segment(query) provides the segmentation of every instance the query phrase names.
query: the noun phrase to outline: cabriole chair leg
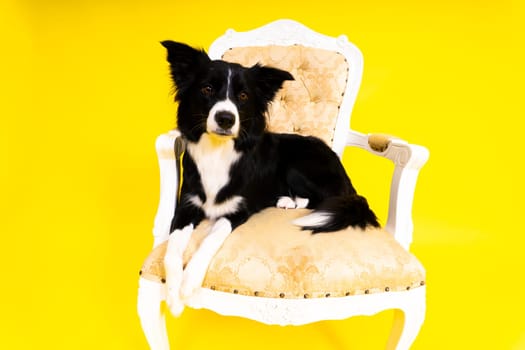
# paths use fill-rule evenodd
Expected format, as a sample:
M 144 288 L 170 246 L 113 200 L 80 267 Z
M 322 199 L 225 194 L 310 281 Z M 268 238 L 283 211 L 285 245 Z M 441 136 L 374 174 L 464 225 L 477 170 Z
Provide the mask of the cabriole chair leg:
M 169 350 L 169 342 L 167 332 L 164 312 L 161 307 L 162 300 L 165 300 L 165 286 L 160 283 L 140 278 L 139 280 L 138 303 L 138 313 L 143 331 L 145 335 L 151 350 Z
M 411 346 L 418 334 L 425 318 L 425 306 L 423 302 L 423 305 L 414 305 L 417 307 L 411 307 L 404 310 L 398 309 L 394 309 L 394 316 L 392 329 L 388 341 L 386 349 L 389 350 L 408 350 Z

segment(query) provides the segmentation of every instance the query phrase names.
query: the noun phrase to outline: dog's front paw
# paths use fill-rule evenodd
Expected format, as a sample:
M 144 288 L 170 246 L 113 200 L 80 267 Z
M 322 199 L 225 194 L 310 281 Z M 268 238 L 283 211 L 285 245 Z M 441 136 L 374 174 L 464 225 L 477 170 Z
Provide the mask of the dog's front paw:
M 180 294 L 180 287 L 182 283 L 183 273 L 182 266 L 182 262 L 174 261 L 179 259 L 177 256 L 172 256 L 168 258 L 165 258 L 166 278 L 166 301 L 167 305 L 171 312 L 174 316 L 178 316 L 183 312 L 184 306 Z
M 212 260 L 226 239 L 232 231 L 232 226 L 230 221 L 225 218 L 221 218 L 216 221 L 207 237 L 203 241 L 200 246 L 186 266 L 184 270 L 182 285 L 180 292 L 182 300 L 187 300 L 195 295 L 200 290 L 205 279 L 208 268 Z
M 182 283 L 183 273 L 183 265 L 181 256 L 175 252 L 175 248 L 169 246 L 175 243 L 173 239 L 169 239 L 167 252 L 164 259 L 164 264 L 166 272 L 166 302 L 168 307 L 173 315 L 177 316 L 181 314 L 184 308 L 184 305 L 181 299 L 179 290 Z
M 180 295 L 180 290 L 183 279 L 183 253 L 189 241 L 193 229 L 193 225 L 189 225 L 181 230 L 176 230 L 170 235 L 164 259 L 164 265 L 166 273 L 166 302 L 168 307 L 173 315 L 177 316 L 181 314 L 184 308 L 184 304 Z
M 168 287 L 167 285 L 166 302 L 166 303 L 169 309 L 173 316 L 177 317 L 178 316 L 183 312 L 185 306 L 182 300 L 180 293 L 179 288 L 175 287 Z
M 181 300 L 187 301 L 189 299 L 194 296 L 201 287 L 203 282 L 203 278 L 196 277 L 196 272 L 191 269 L 189 270 L 186 269 L 180 290 L 180 296 Z

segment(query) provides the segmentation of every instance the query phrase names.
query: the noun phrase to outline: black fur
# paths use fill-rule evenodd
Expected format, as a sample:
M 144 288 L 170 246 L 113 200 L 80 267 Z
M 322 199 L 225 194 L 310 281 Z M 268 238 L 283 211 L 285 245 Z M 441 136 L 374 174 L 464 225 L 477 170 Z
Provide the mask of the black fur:
M 189 144 L 197 145 L 203 134 L 210 133 L 206 125 L 210 109 L 218 102 L 228 98 L 237 107 L 240 126 L 238 134 L 233 135 L 234 149 L 241 156 L 230 166 L 227 183 L 216 193 L 214 204 L 221 204 L 236 196 L 242 197 L 242 203 L 234 210 L 223 215 L 232 223 L 232 229 L 243 223 L 253 214 L 265 208 L 275 206 L 279 197 L 283 196 L 309 198 L 308 207 L 332 214 L 331 220 L 321 226 L 302 227 L 315 233 L 334 231 L 350 226 L 364 228 L 368 226 L 379 226 L 376 216 L 370 209 L 366 200 L 357 194 L 336 154 L 320 139 L 289 134 L 279 134 L 267 132 L 265 115 L 268 105 L 286 80 L 293 80 L 292 75 L 286 71 L 259 65 L 247 67 L 219 60 L 211 60 L 204 51 L 195 49 L 187 45 L 170 41 L 163 41 L 162 45 L 168 50 L 167 56 L 176 90 L 175 97 L 178 102 L 177 127 Z M 196 225 L 207 216 L 203 209 L 188 199 L 196 195 L 203 204 L 207 200 L 203 185 L 202 176 L 214 177 L 213 173 L 201 174 L 189 151 L 183 155 L 183 180 L 180 199 L 172 224 L 171 231 L 192 224 Z

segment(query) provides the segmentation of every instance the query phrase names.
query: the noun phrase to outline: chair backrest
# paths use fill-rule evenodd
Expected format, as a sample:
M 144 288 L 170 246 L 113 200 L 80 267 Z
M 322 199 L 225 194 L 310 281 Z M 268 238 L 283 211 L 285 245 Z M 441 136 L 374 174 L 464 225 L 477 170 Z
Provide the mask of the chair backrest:
M 286 82 L 270 107 L 268 117 L 269 130 L 277 132 L 296 133 L 316 136 L 324 140 L 340 157 L 346 144 L 352 110 L 361 81 L 363 66 L 362 53 L 343 35 L 336 38 L 317 33 L 297 22 L 290 20 L 278 20 L 257 29 L 245 32 L 237 32 L 231 29 L 214 41 L 209 50 L 209 54 L 212 59 L 222 59 L 248 66 L 258 63 L 289 71 L 294 76 L 295 81 Z

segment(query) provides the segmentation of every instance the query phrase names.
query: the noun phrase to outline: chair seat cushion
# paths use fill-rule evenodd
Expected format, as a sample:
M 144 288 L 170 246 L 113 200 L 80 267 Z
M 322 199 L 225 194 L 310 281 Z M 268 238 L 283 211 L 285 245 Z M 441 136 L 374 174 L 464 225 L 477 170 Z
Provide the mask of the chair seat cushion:
M 293 220 L 309 213 L 307 209 L 286 210 L 275 208 L 269 208 L 254 215 L 244 224 L 238 227 L 227 239 L 210 264 L 203 287 L 219 291 L 251 296 L 278 298 L 303 298 L 338 297 L 352 295 L 405 290 L 422 286 L 425 280 L 425 272 L 423 267 L 413 255 L 400 246 L 391 234 L 382 229 L 370 228 L 365 230 L 349 228 L 341 231 L 330 233 L 312 234 L 291 224 Z M 163 263 L 167 243 L 165 242 L 153 250 L 145 262 L 141 270 L 141 276 L 147 279 L 164 282 L 165 273 Z M 204 221 L 196 229 L 184 256 L 184 263 L 187 263 L 210 228 L 210 222 Z

